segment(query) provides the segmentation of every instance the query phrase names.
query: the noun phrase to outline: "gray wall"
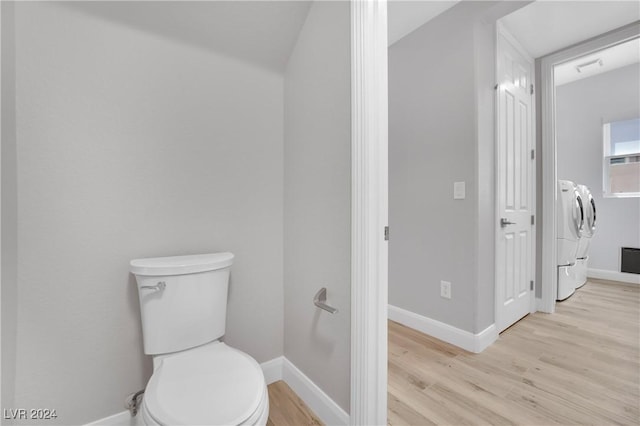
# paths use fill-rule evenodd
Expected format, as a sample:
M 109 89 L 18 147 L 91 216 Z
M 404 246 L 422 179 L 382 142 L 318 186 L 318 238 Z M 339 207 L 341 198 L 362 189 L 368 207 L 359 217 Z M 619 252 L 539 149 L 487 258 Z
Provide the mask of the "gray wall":
M 285 74 L 285 175 L 284 208 L 285 356 L 298 367 L 344 409 L 349 412 L 350 355 L 350 231 L 351 178 L 350 147 L 351 136 L 350 119 L 350 11 L 348 2 L 320 2 L 313 4 L 287 66 Z M 311 300 L 321 287 L 327 287 L 329 303 L 339 308 L 339 313 L 331 315 L 314 307 Z
M 464 2 L 452 8 L 391 46 L 389 50 L 389 154 L 390 194 L 389 207 L 391 235 L 389 250 L 389 303 L 402 308 L 474 333 L 481 331 L 494 322 L 494 289 L 493 118 L 494 46 L 492 25 L 496 17 L 483 21 L 493 4 L 482 2 Z M 466 181 L 466 200 L 453 200 L 453 185 L 455 181 Z M 452 282 L 452 299 L 448 300 L 440 297 L 440 280 Z
M 475 210 L 476 237 L 474 241 L 474 248 L 478 256 L 475 266 L 476 275 L 474 323 L 474 332 L 479 332 L 495 322 L 495 253 L 494 249 L 495 233 L 495 174 L 494 153 L 495 139 L 494 131 L 495 91 L 492 84 L 495 80 L 496 48 L 495 17 L 485 17 L 474 24 L 474 44 L 475 88 L 476 96 L 474 104 L 476 118 L 475 122 L 477 135 L 475 175 L 477 196 Z
M 542 298 L 542 270 L 543 224 L 543 207 L 542 160 L 543 156 L 542 143 L 542 94 L 543 90 L 542 83 L 541 58 L 535 60 L 535 78 L 534 87 L 537 88 L 534 92 L 536 121 L 535 119 L 535 143 L 536 157 L 535 161 L 536 165 L 536 211 L 535 215 L 536 225 L 536 250 L 535 254 L 536 258 L 535 267 L 535 298 Z
M 15 407 L 14 400 L 17 317 L 17 189 L 16 146 L 15 107 L 15 38 L 13 14 L 14 10 L 13 3 L 3 2 L 0 5 L 2 9 L 1 36 L 2 45 L 0 49 L 2 54 L 1 86 L 2 98 L 1 171 L 2 221 L 1 226 L 2 242 L 1 251 L 2 255 L 1 276 L 1 324 L 2 376 L 2 407 Z
M 283 354 L 283 76 L 162 35 L 131 28 L 66 7 L 42 3 L 20 3 L 16 5 L 17 180 L 18 312 L 15 407 L 56 408 L 59 416 L 53 424 L 79 424 L 121 411 L 126 394 L 143 388 L 151 372 L 150 360 L 142 354 L 138 298 L 127 264 L 132 258 L 220 251 L 235 252 L 228 308 L 227 342 L 263 362 Z M 304 312 L 312 312 L 310 299 L 304 298 Z
M 640 117 L 640 64 L 635 64 L 561 86 L 556 88 L 556 122 L 558 178 L 571 180 L 577 183 L 587 185 L 591 190 L 595 200 L 597 209 L 597 230 L 591 242 L 589 268 L 613 271 L 620 271 L 619 255 L 621 246 L 640 247 L 640 198 L 603 198 L 602 171 L 603 167 L 602 124 L 606 122 Z

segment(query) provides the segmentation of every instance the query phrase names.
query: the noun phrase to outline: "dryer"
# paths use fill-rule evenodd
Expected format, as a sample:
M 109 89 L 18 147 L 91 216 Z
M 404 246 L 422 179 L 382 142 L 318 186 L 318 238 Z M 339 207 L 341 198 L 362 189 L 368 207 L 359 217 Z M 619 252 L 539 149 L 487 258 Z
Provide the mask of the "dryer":
M 572 181 L 564 180 L 558 180 L 558 197 L 556 218 L 557 222 L 557 249 L 558 283 L 557 300 L 563 300 L 572 295 L 575 290 L 577 283 L 570 268 L 576 264 L 578 247 L 582 235 L 584 223 L 584 208 L 582 198 L 576 186 Z
M 587 276 L 588 258 L 590 243 L 596 228 L 596 204 L 588 187 L 584 185 L 577 185 L 577 189 L 583 201 L 584 215 L 584 223 L 582 236 L 579 242 L 576 257 L 576 264 L 571 269 L 570 273 L 574 278 L 576 282 L 576 289 L 581 287 L 587 282 Z

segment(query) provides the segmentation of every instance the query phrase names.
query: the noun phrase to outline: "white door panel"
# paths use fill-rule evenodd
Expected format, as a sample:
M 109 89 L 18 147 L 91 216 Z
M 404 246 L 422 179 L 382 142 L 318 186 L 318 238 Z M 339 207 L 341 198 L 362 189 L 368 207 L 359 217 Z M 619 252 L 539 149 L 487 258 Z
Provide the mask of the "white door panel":
M 497 204 L 496 283 L 496 326 L 502 331 L 530 312 L 531 302 L 534 297 L 530 288 L 530 283 L 533 278 L 533 227 L 531 220 L 534 191 L 534 162 L 530 153 L 533 147 L 532 120 L 533 97 L 531 91 L 533 72 L 533 62 L 515 46 L 513 40 L 500 29 L 498 33 L 497 142 Z

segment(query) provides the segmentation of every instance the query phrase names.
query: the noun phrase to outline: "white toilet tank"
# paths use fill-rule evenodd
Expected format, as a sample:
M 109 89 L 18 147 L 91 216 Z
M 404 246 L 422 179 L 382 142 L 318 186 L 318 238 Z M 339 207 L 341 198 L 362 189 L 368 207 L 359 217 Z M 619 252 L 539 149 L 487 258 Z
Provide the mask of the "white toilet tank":
M 197 255 L 141 259 L 131 260 L 129 269 L 136 277 L 139 295 L 143 333 L 144 352 L 150 355 L 171 353 L 195 347 L 218 339 L 225 334 L 227 298 L 230 268 L 234 257 L 233 253 L 216 253 Z

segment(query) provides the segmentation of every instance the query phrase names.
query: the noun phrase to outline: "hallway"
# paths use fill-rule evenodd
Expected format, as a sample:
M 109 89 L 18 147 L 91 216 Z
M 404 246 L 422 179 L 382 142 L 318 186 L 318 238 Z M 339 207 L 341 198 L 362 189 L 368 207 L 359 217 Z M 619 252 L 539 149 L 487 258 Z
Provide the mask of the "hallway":
M 556 313 L 551 315 L 540 313 L 529 315 L 501 334 L 499 340 L 480 354 L 473 354 L 393 322 L 389 321 L 389 354 L 388 421 L 389 425 L 470 424 L 637 424 L 640 414 L 640 286 L 591 280 L 569 299 L 556 305 Z

